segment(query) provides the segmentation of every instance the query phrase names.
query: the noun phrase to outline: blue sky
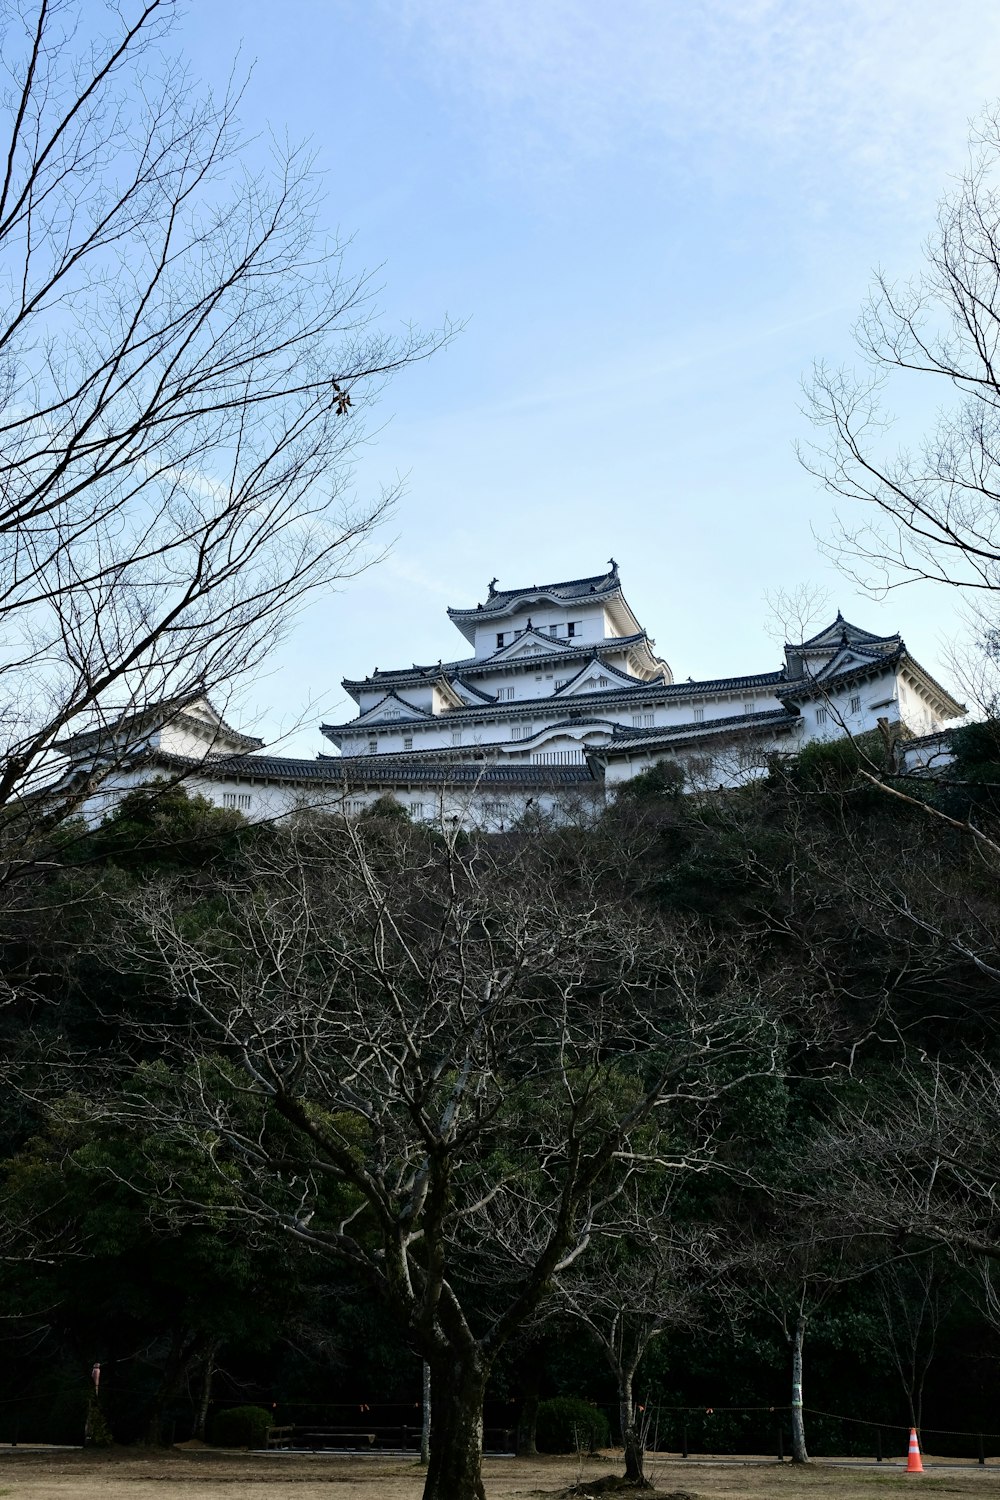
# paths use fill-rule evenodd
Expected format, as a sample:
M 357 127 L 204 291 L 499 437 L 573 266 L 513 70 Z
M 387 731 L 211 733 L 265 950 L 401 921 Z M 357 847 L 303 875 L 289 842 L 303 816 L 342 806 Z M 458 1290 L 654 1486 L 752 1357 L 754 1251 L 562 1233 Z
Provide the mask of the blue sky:
M 879 603 L 866 598 L 819 553 L 816 538 L 832 532 L 833 502 L 796 462 L 794 440 L 808 437 L 799 384 L 815 358 L 850 359 L 850 330 L 875 265 L 905 277 L 916 269 L 940 193 L 964 164 L 969 121 L 1000 89 L 1000 10 L 975 0 L 793 0 L 392 0 L 212 0 L 188 7 L 176 36 L 198 76 L 221 83 L 237 50 L 254 68 L 242 115 L 249 130 L 310 138 L 326 181 L 328 225 L 354 236 L 350 264 L 379 267 L 385 325 L 462 318 L 467 326 L 448 350 L 396 379 L 382 401 L 383 428 L 357 469 L 362 491 L 406 475 L 406 495 L 381 539 L 392 548 L 375 569 L 310 607 L 275 654 L 273 671 L 248 691 L 237 716 L 272 740 L 297 719 L 350 718 L 340 677 L 463 652 L 444 608 L 476 602 L 495 573 L 504 587 L 596 572 L 616 556 L 630 601 L 679 678 L 775 667 L 780 655 L 767 632 L 768 590 L 822 584 L 846 615 L 873 629 L 902 629 L 915 655 L 945 677 L 944 643 L 959 631 L 958 600 L 946 593 L 902 591 Z M 286 742 L 298 754 L 325 747 L 310 727 Z

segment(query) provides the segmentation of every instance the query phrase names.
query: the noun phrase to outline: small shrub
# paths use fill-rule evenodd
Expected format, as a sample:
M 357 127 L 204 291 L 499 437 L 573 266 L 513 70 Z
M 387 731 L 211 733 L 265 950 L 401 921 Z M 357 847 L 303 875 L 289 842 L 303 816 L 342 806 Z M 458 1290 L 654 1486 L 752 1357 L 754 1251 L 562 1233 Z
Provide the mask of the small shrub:
M 559 1397 L 540 1402 L 538 1410 L 536 1443 L 539 1451 L 545 1453 L 571 1453 L 579 1451 L 593 1452 L 610 1444 L 610 1431 L 607 1419 L 603 1412 L 583 1399 L 574 1397 Z
M 88 1446 L 103 1448 L 113 1446 L 113 1437 L 95 1394 L 91 1394 L 88 1401 L 85 1437 L 85 1441 Z
M 213 1414 L 209 1429 L 209 1442 L 215 1446 L 233 1448 L 261 1448 L 266 1445 L 267 1433 L 272 1424 L 271 1413 L 260 1407 L 249 1405 L 222 1409 Z

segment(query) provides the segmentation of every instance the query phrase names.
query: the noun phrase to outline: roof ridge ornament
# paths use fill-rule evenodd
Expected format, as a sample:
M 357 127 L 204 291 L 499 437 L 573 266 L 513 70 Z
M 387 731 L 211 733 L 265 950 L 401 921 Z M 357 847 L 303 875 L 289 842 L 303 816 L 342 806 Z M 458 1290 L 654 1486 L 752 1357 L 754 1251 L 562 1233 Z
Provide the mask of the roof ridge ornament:
M 489 597 L 493 597 L 496 593 L 496 585 L 498 581 L 498 577 L 494 576 L 488 585 Z

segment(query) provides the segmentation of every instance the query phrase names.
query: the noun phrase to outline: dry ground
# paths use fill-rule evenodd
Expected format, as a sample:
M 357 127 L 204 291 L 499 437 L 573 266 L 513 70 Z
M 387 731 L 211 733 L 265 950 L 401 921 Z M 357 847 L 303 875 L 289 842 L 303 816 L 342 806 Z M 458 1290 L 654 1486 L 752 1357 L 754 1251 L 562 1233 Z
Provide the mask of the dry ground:
M 178 1450 L 152 1455 L 126 1449 L 108 1454 L 0 1449 L 0 1496 L 16 1500 L 248 1500 L 420 1500 L 421 1476 L 413 1463 L 405 1459 L 278 1455 L 271 1456 Z M 936 1468 L 932 1458 L 924 1477 L 906 1477 L 900 1463 L 860 1468 L 819 1461 L 806 1471 L 770 1462 L 653 1459 L 650 1469 L 662 1498 L 679 1491 L 701 1500 L 759 1500 L 772 1496 L 780 1500 L 883 1500 L 915 1488 L 936 1494 L 1000 1500 L 1000 1460 L 987 1467 Z M 485 1467 L 488 1500 L 540 1500 L 551 1497 L 581 1477 L 581 1466 L 576 1459 L 551 1458 L 533 1461 L 487 1460 Z M 582 1477 L 600 1477 L 618 1467 L 614 1456 L 583 1461 Z

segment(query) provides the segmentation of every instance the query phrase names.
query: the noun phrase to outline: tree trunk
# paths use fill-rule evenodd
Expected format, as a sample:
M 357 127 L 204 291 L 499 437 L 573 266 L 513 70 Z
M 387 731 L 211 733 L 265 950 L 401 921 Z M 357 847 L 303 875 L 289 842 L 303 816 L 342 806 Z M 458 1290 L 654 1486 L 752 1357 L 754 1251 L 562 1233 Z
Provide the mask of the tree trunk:
M 185 1344 L 182 1330 L 174 1329 L 160 1384 L 147 1409 L 145 1444 L 152 1447 L 162 1446 L 164 1439 L 164 1420 L 167 1407 L 177 1394 L 197 1352 L 197 1340 L 193 1338 Z
M 215 1369 L 215 1362 L 222 1341 L 215 1340 L 208 1347 L 203 1364 L 201 1388 L 195 1422 L 194 1437 L 203 1442 L 206 1441 L 207 1420 L 211 1397 L 212 1386 Z
M 518 1419 L 516 1435 L 516 1453 L 518 1458 L 529 1458 L 537 1456 L 536 1438 L 541 1378 L 540 1361 L 533 1359 L 521 1382 L 522 1396 Z
M 631 1372 L 619 1371 L 619 1415 L 625 1462 L 625 1479 L 639 1487 L 645 1487 L 646 1482 L 644 1471 L 644 1448 L 641 1434 L 636 1424 L 636 1416 L 633 1393 Z
M 806 1323 L 804 1318 L 798 1317 L 792 1340 L 792 1391 L 791 1414 L 792 1438 L 792 1462 L 798 1464 L 803 1464 L 809 1461 L 806 1445 L 803 1412 L 802 1386 L 803 1350 Z
M 466 1358 L 453 1357 L 434 1361 L 431 1368 L 433 1393 L 429 1465 L 423 1492 L 423 1500 L 486 1500 L 481 1471 L 483 1428 L 483 1400 L 488 1369 L 473 1355 Z
M 429 1364 L 425 1359 L 422 1364 L 422 1424 L 420 1446 L 420 1463 L 422 1467 L 427 1467 L 429 1463 L 432 1408 L 432 1394 L 431 1371 Z

